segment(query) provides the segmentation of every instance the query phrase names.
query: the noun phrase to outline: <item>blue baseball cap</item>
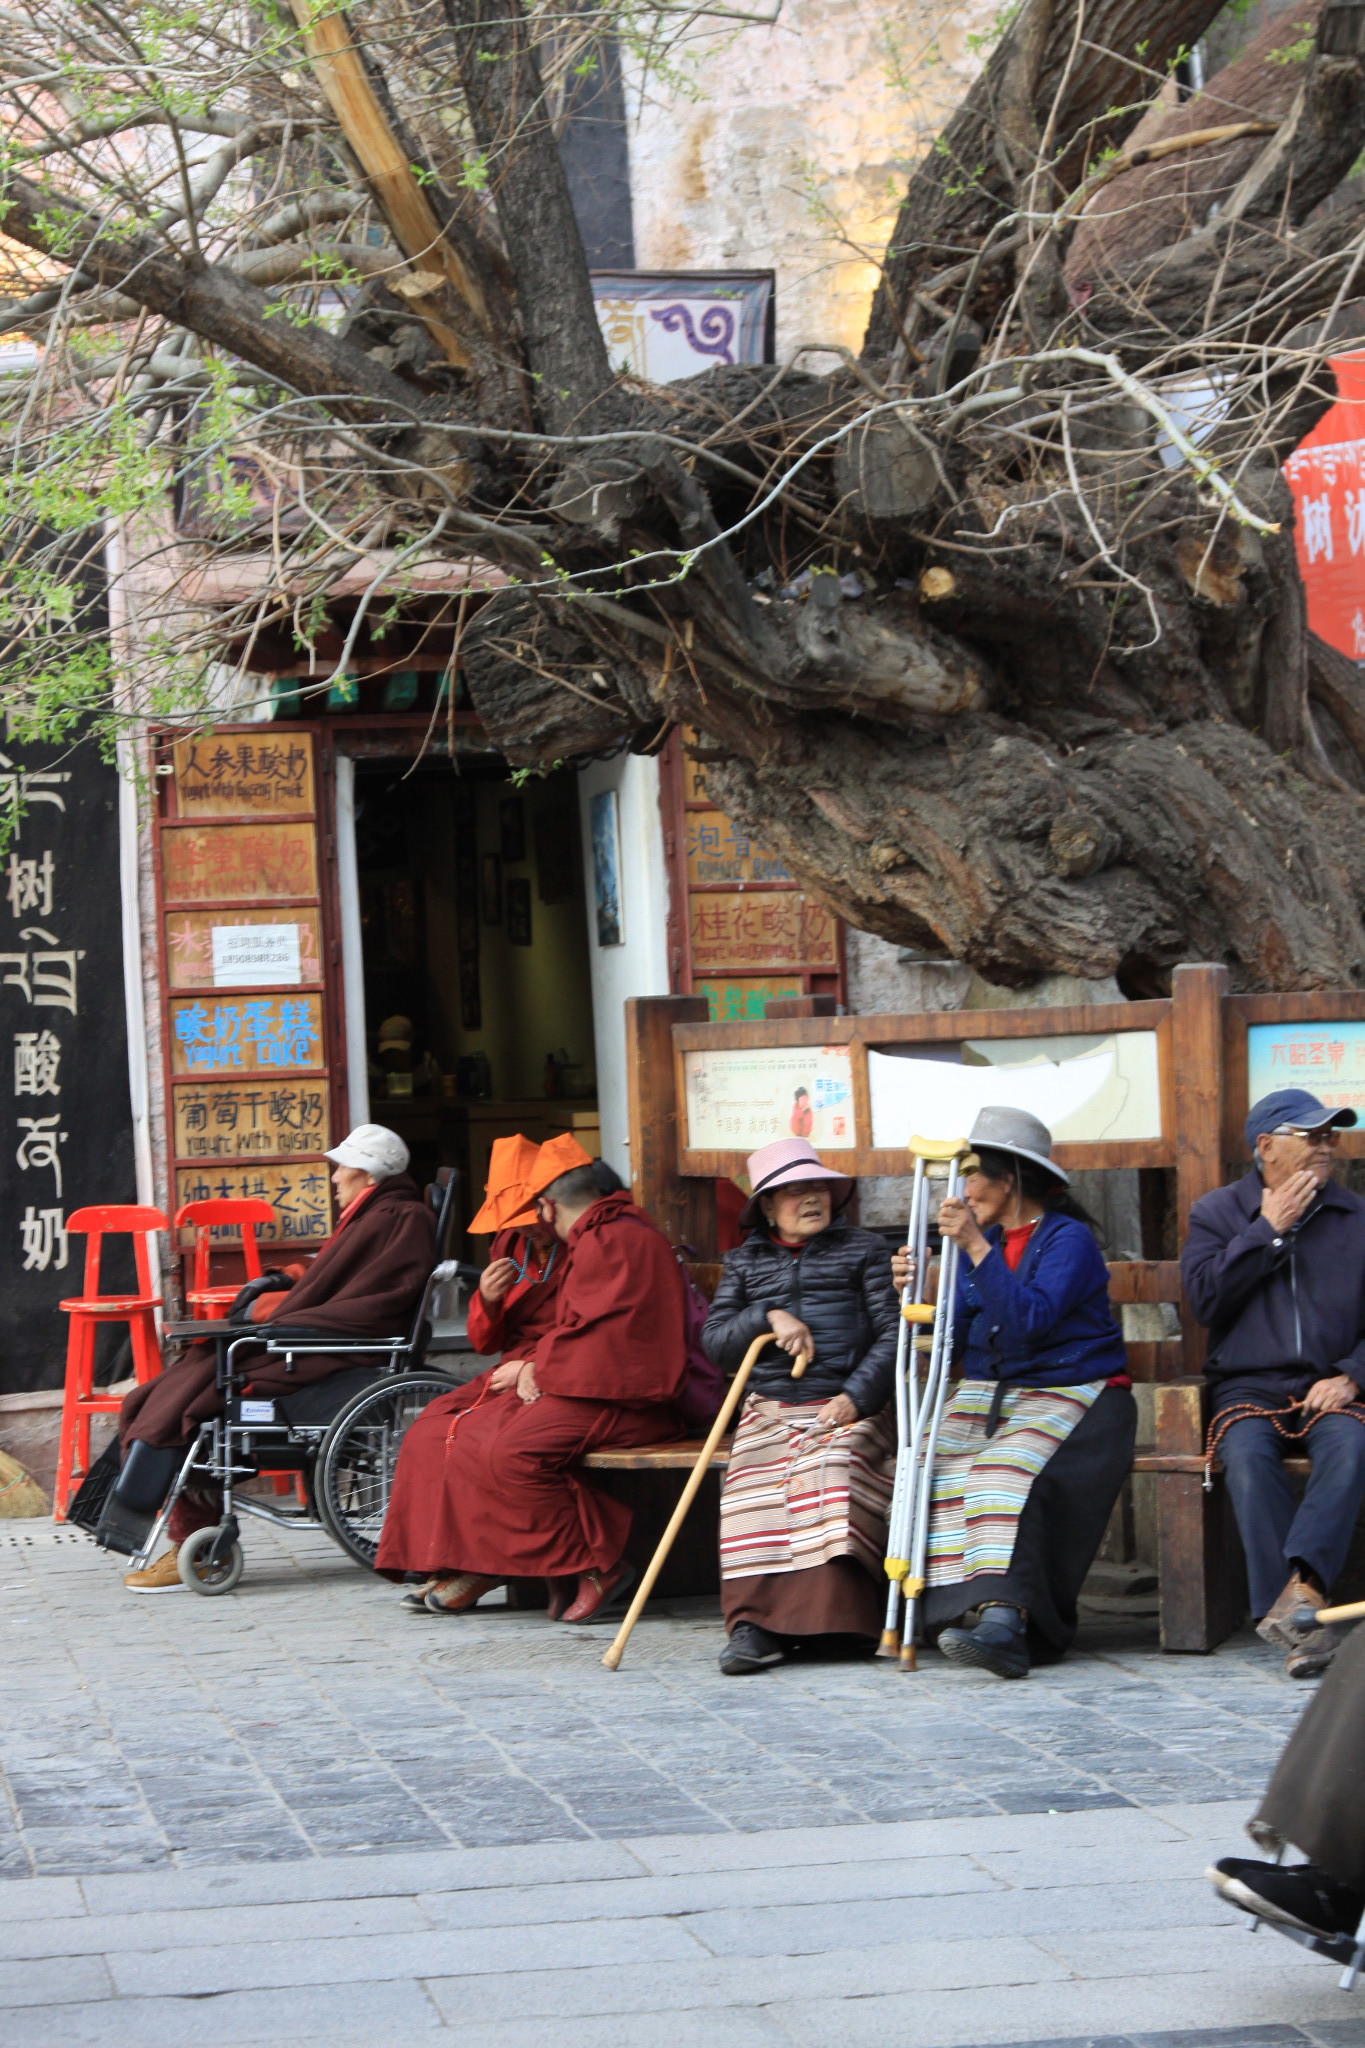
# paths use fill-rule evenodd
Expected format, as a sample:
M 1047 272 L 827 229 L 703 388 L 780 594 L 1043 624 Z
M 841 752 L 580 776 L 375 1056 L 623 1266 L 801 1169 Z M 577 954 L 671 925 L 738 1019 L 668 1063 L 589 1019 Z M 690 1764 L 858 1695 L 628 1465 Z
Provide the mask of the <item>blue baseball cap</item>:
M 1357 1113 L 1351 1108 L 1330 1109 L 1306 1089 L 1288 1088 L 1264 1096 L 1251 1109 L 1244 1125 L 1247 1144 L 1254 1149 L 1257 1138 L 1288 1125 L 1304 1130 L 1316 1130 L 1328 1126 L 1342 1128 L 1356 1126 Z

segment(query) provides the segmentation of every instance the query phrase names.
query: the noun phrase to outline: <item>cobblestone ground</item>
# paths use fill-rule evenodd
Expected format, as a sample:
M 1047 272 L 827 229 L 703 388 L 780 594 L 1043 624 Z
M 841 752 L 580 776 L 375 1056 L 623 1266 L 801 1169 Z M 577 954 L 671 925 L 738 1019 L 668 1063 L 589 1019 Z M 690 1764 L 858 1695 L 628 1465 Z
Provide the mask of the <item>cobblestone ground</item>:
M 415 1618 L 400 1611 L 396 1589 L 354 1568 L 325 1538 L 247 1525 L 248 1570 L 236 1595 L 208 1600 L 183 1592 L 137 1599 L 122 1591 L 121 1564 L 78 1534 L 35 1522 L 0 1534 L 0 1757 L 8 1810 L 0 1819 L 0 1875 L 82 1872 L 395 1850 L 784 1828 L 1251 1799 L 1304 1702 L 1270 1653 L 1248 1636 L 1208 1658 L 1164 1658 L 1154 1647 L 1154 1619 L 1091 1618 L 1079 1653 L 1015 1686 L 956 1671 L 930 1653 L 912 1678 L 884 1664 L 808 1664 L 738 1682 L 718 1674 L 719 1625 L 712 1602 L 645 1618 L 615 1675 L 598 1662 L 613 1627 L 570 1629 L 498 1607 L 466 1617 Z
M 0 1768 L 0 2037 L 41 2048 L 439 2048 L 640 2048 L 1080 2048 L 1365 2048 L 1363 2001 L 1337 1988 L 1335 1968 L 1266 1932 L 1254 1941 L 1201 1875 L 1209 1859 L 1228 1852 L 1304 1697 L 1252 1638 L 1203 1659 L 1163 1659 L 1133 1602 L 1089 1615 L 1080 1653 L 1016 1686 L 952 1670 L 930 1655 L 914 1678 L 869 1664 L 793 1666 L 744 1682 L 717 1673 L 718 1617 L 706 1602 L 647 1618 L 616 1675 L 598 1663 L 611 1628 L 576 1631 L 502 1609 L 453 1620 L 403 1615 L 394 1589 L 356 1571 L 324 1540 L 248 1527 L 248 1573 L 234 1597 L 129 1597 L 118 1564 L 76 1533 L 30 1523 L 0 1531 Z

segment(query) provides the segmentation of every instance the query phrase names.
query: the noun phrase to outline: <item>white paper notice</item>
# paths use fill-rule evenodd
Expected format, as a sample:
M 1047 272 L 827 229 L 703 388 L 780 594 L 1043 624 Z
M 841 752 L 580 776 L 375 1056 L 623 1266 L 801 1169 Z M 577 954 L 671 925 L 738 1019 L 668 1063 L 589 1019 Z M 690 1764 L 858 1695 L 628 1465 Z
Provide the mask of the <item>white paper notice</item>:
M 301 981 L 299 926 L 295 923 L 221 926 L 212 926 L 213 986 L 254 987 L 298 985 Z

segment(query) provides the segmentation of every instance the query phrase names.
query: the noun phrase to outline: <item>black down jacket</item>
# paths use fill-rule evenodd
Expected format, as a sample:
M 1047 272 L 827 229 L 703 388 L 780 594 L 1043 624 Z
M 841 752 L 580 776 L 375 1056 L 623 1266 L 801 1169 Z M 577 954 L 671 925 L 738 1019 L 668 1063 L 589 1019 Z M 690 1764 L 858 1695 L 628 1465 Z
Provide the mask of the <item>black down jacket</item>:
M 792 1379 L 790 1355 L 772 1345 L 759 1355 L 748 1384 L 754 1393 L 790 1406 L 824 1401 L 845 1392 L 865 1417 L 884 1408 L 893 1390 L 899 1312 L 887 1246 L 881 1238 L 838 1219 L 796 1253 L 773 1241 L 764 1225 L 754 1230 L 743 1245 L 725 1255 L 723 1273 L 702 1333 L 706 1354 L 723 1369 L 736 1369 L 773 1308 L 784 1309 L 807 1325 L 815 1342 L 815 1357 L 800 1380 Z

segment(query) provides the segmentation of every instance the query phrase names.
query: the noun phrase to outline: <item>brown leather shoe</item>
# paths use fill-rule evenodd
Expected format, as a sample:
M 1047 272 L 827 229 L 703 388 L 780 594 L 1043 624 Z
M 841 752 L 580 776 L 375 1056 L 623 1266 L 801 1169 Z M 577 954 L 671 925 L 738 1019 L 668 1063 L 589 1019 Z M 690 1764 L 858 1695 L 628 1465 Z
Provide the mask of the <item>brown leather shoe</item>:
M 1318 1626 L 1290 1650 L 1286 1662 L 1286 1671 L 1292 1679 L 1318 1678 L 1329 1667 L 1340 1645 L 1341 1639 L 1336 1629 L 1330 1626 Z
M 465 1572 L 436 1580 L 424 1596 L 424 1605 L 433 1613 L 455 1614 L 467 1611 L 486 1593 L 504 1581 Z
M 1273 1605 L 1256 1625 L 1256 1633 L 1265 1641 L 1293 1650 L 1317 1627 L 1315 1611 L 1324 1604 L 1324 1596 L 1295 1573 Z
M 566 1624 L 583 1624 L 598 1616 L 634 1582 L 635 1568 L 623 1559 L 609 1572 L 590 1571 L 579 1575 L 577 1596 L 561 1617 Z

